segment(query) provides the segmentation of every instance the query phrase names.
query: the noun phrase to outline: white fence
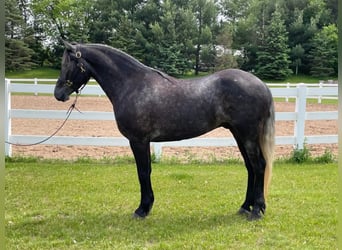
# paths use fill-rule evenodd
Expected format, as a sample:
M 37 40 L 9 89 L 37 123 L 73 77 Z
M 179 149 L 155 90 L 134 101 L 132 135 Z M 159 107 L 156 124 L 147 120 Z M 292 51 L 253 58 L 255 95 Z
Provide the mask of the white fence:
M 307 98 L 317 98 L 319 102 L 323 99 L 328 98 L 332 98 L 337 99 L 338 93 L 338 89 L 337 84 L 301 84 L 280 86 L 280 84 L 270 84 L 273 97 L 290 98 L 296 98 L 296 107 L 295 112 L 276 112 L 276 121 L 295 121 L 294 132 L 292 136 L 276 136 L 276 145 L 297 145 L 299 148 L 303 148 L 304 144 L 330 144 L 338 142 L 338 135 L 315 135 L 305 136 L 305 120 L 338 120 L 338 111 L 310 112 L 306 112 L 306 102 Z M 66 111 L 57 110 L 53 111 L 49 110 L 38 110 L 16 109 L 11 109 L 11 93 L 34 93 L 35 95 L 42 94 L 52 94 L 54 89 L 54 84 L 39 84 L 37 79 L 32 80 L 22 79 L 6 79 L 6 95 L 7 113 L 5 119 L 6 136 L 5 140 L 17 144 L 30 144 L 44 139 L 48 136 L 26 135 L 13 135 L 11 132 L 11 119 L 16 118 L 39 119 L 65 119 Z M 212 147 L 236 146 L 235 140 L 231 137 L 221 137 L 217 138 L 195 138 L 186 140 L 169 142 L 151 143 L 157 158 L 160 158 L 162 153 L 162 147 Z M 129 146 L 128 140 L 123 137 L 91 137 L 55 136 L 42 144 L 77 145 L 102 146 Z M 82 114 L 75 112 L 72 113 L 69 119 L 80 120 L 113 120 L 113 112 L 106 112 L 82 111 Z M 88 84 L 81 92 L 85 95 L 104 95 L 103 90 L 97 85 Z M 12 149 L 10 144 L 6 144 L 6 155 L 11 155 Z M 40 82 L 56 82 L 56 80 L 39 79 Z

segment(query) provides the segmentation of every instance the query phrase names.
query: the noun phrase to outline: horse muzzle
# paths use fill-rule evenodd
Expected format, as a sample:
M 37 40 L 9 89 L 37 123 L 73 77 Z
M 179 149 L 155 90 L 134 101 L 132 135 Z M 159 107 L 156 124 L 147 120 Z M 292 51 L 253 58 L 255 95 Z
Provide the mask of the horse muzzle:
M 64 102 L 68 100 L 70 95 L 73 91 L 74 90 L 70 88 L 64 84 L 59 80 L 58 80 L 54 90 L 54 95 L 57 100 L 60 101 Z

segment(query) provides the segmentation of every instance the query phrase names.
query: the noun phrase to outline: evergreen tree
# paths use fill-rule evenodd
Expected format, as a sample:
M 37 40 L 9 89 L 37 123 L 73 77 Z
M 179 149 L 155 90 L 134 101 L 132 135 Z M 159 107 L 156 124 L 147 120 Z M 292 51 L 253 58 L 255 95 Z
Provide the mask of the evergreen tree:
M 217 55 L 216 56 L 215 70 L 220 70 L 228 68 L 236 68 L 238 65 L 237 60 L 238 59 L 234 57 L 233 48 L 232 50 L 233 35 L 234 31 L 231 31 L 235 28 L 229 24 L 224 24 L 226 25 L 221 25 L 221 28 L 219 33 L 216 39 L 216 44 L 220 46 L 223 50 L 221 54 Z
M 264 42 L 260 47 L 258 52 L 256 53 L 257 57 L 257 64 L 255 68 L 255 74 L 264 79 L 273 79 L 284 80 L 291 74 L 291 70 L 289 68 L 290 62 L 288 52 L 289 54 L 287 31 L 283 20 L 279 11 L 277 9 L 273 14 L 270 24 L 265 28 L 265 38 Z
M 24 19 L 25 19 L 21 13 L 20 6 L 17 1 L 5 1 L 5 67 L 7 71 L 22 70 L 26 70 L 30 69 L 36 65 L 32 58 L 34 56 L 35 52 L 29 47 L 29 43 L 26 42 L 32 42 L 32 37 L 28 33 L 29 30 L 26 24 Z
M 150 25 L 152 33 L 150 44 L 154 44 L 154 49 L 150 51 L 154 56 L 150 66 L 158 68 L 167 73 L 171 75 L 177 75 L 182 74 L 186 71 L 188 66 L 187 62 L 187 58 L 182 55 L 181 51 L 184 50 L 184 43 L 178 41 L 177 32 L 177 24 L 176 19 L 178 11 L 176 6 L 171 1 L 167 0 L 162 3 L 162 11 L 159 22 L 155 22 L 154 24 Z
M 234 38 L 232 46 L 233 48 L 243 50 L 243 57 L 240 61 L 240 65 L 241 69 L 254 72 L 256 65 L 256 52 L 259 50 L 260 46 L 265 44 L 266 33 L 265 29 L 267 23 L 270 23 L 271 15 L 275 9 L 275 4 L 273 0 L 253 0 L 248 3 L 248 8 L 246 11 L 246 17 L 238 21 L 235 25 L 234 35 L 233 36 Z
M 332 24 L 333 25 L 326 26 L 318 33 L 315 36 L 312 41 L 313 47 L 309 54 L 310 54 L 311 61 L 310 66 L 311 66 L 310 75 L 318 77 L 322 77 L 337 76 L 337 67 L 338 61 L 337 56 L 337 46 L 338 40 L 337 29 L 336 25 Z
M 160 68 L 172 74 L 181 74 L 195 69 L 197 74 L 204 62 L 208 66 L 214 64 L 215 70 L 232 66 L 236 63 L 231 55 L 217 56 L 214 48 L 218 45 L 224 46 L 226 50 L 237 49 L 243 51 L 243 57 L 238 66 L 247 71 L 256 71 L 261 76 L 269 78 L 284 78 L 289 74 L 288 47 L 291 51 L 291 68 L 298 73 L 319 75 L 322 71 L 325 75 L 337 73 L 335 59 L 337 53 L 333 44 L 324 49 L 320 46 L 325 40 L 317 34 L 328 25 L 337 23 L 337 0 L 191 0 L 187 1 L 177 0 L 98 0 L 94 1 L 62 0 L 55 1 L 45 0 L 5 0 L 5 32 L 7 69 L 27 68 L 32 67 L 32 62 L 41 65 L 45 62 L 60 67 L 60 61 L 64 48 L 58 41 L 61 37 L 70 41 L 100 43 L 108 44 L 121 49 L 136 57 L 147 65 Z M 326 64 L 320 66 L 323 57 Z M 227 32 L 224 27 L 230 27 Z
M 213 37 L 213 31 L 215 27 L 218 13 L 217 8 L 214 1 L 210 0 L 191 0 L 192 8 L 196 20 L 197 28 L 197 32 L 195 40 L 196 47 L 195 56 L 195 74 L 198 75 L 200 68 L 200 56 L 203 45 L 212 45 Z
M 194 69 L 195 53 L 196 50 L 195 45 L 195 39 L 197 30 L 196 21 L 194 14 L 189 6 L 191 4 L 186 1 L 182 1 L 178 4 L 176 6 L 175 22 L 176 38 L 175 42 L 178 46 L 180 51 L 180 57 L 182 58 L 182 62 L 178 64 L 180 68 L 179 69 L 182 74 L 190 71 Z M 187 2 L 187 5 L 183 5 Z
M 293 62 L 292 65 L 294 66 L 295 70 L 295 75 L 298 75 L 299 67 L 300 67 L 302 63 L 302 59 L 305 51 L 301 45 L 302 44 L 297 44 L 296 46 L 292 48 L 291 52 L 292 62 Z
M 17 39 L 10 39 L 6 38 L 5 41 L 5 67 L 7 71 L 24 70 L 28 70 L 32 69 L 32 68 L 37 65 L 32 61 L 32 56 L 35 52 L 27 46 L 24 41 Z

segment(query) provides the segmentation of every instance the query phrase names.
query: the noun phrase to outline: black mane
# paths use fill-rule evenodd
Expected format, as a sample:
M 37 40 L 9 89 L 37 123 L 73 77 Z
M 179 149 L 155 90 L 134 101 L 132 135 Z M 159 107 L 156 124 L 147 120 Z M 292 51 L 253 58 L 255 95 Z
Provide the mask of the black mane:
M 144 64 L 130 55 L 123 51 L 106 45 L 98 44 L 86 44 L 88 45 L 83 45 L 83 46 L 91 48 L 95 48 L 103 53 L 107 55 L 112 54 L 118 57 L 122 61 L 129 64 L 133 65 L 133 66 L 142 70 L 145 70 L 154 72 L 158 74 L 162 77 L 166 79 L 171 82 L 175 82 L 176 79 L 159 70 L 155 69 Z

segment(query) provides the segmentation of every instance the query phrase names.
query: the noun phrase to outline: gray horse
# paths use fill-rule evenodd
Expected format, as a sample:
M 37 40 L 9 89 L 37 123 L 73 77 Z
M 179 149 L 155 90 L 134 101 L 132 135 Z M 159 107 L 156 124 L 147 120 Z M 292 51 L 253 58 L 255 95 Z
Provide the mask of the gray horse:
M 263 82 L 252 74 L 236 69 L 227 69 L 205 77 L 189 80 L 177 79 L 155 69 L 146 66 L 127 54 L 119 50 L 108 46 L 96 44 L 72 44 L 64 42 L 66 48 L 63 56 L 61 73 L 54 90 L 55 98 L 60 101 L 67 101 L 73 92 L 77 92 L 93 77 L 103 89 L 113 105 L 117 124 L 120 131 L 129 141 L 136 162 L 141 192 L 141 201 L 139 207 L 135 210 L 134 217 L 144 217 L 148 215 L 153 205 L 154 199 L 150 176 L 151 170 L 150 142 L 171 141 L 196 137 L 216 128 L 223 127 L 231 131 L 237 143 L 244 160 L 248 173 L 246 197 L 244 202 L 239 210 L 240 214 L 247 214 L 249 219 L 260 219 L 266 208 L 265 199 L 272 170 L 274 143 L 274 106 L 271 92 Z

